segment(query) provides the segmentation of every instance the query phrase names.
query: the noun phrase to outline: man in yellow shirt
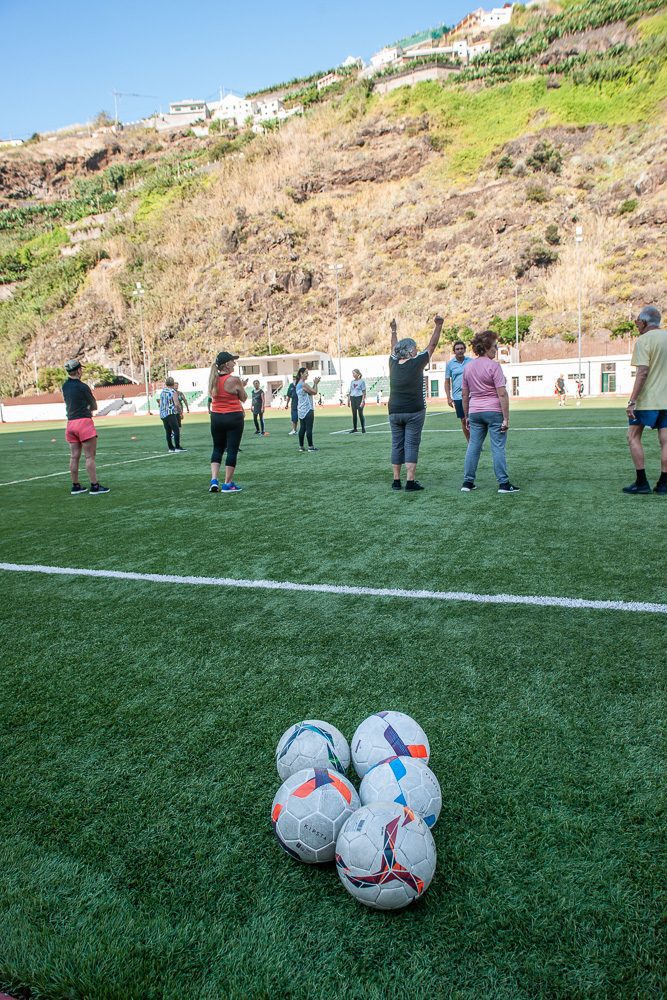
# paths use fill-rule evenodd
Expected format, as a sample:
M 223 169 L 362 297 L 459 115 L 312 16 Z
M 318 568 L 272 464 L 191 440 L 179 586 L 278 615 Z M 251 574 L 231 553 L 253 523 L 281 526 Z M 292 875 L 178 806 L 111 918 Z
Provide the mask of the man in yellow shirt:
M 667 496 L 667 330 L 660 328 L 661 315 L 658 309 L 652 306 L 645 306 L 640 312 L 635 322 L 640 335 L 636 341 L 631 362 L 637 368 L 633 390 L 626 410 L 629 421 L 628 442 L 636 473 L 636 481 L 631 485 L 623 488 L 623 492 L 630 494 L 651 494 L 651 488 L 646 476 L 642 435 L 645 427 L 657 429 L 661 451 L 661 473 L 653 492 Z

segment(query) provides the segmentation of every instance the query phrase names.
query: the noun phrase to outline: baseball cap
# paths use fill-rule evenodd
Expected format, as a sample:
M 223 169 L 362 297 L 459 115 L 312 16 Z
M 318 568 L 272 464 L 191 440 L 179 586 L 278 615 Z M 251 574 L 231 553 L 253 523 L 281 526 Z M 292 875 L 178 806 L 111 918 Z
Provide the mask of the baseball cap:
M 64 367 L 67 373 L 71 373 L 77 370 L 82 367 L 80 361 L 76 359 L 72 359 L 65 362 Z
M 231 353 L 224 351 L 220 351 L 215 360 L 216 365 L 219 367 L 229 362 L 230 361 L 238 359 L 239 355 L 235 355 Z

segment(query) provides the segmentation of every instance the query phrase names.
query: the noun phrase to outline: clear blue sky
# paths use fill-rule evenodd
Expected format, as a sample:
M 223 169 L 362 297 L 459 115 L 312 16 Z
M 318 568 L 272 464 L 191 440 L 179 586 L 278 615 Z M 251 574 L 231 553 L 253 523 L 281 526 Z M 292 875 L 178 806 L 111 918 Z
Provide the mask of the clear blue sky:
M 117 0 L 104 4 L 80 0 L 0 0 L 0 138 L 25 138 L 31 134 L 89 120 L 101 109 L 113 114 L 112 90 L 150 95 L 158 99 L 122 98 L 119 111 L 120 119 L 133 120 L 182 98 L 212 98 L 220 86 L 242 93 L 337 65 L 350 54 L 367 59 L 373 52 L 405 35 L 443 23 L 452 24 L 479 4 L 470 0 L 337 0 L 291 0 L 270 3 L 265 0 L 194 0 L 178 3 L 173 0 Z

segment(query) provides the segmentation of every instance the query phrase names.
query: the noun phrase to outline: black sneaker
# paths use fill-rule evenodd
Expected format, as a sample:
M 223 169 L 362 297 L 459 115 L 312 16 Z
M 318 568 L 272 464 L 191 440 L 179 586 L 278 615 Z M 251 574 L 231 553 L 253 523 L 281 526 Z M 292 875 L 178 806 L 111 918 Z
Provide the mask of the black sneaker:
M 320 449 L 316 447 L 312 446 L 311 446 L 309 447 L 308 448 L 308 452 L 318 452 Z
M 106 487 L 99 483 L 90 486 L 90 494 L 93 495 L 105 494 L 110 492 L 110 488 Z
M 83 487 L 82 485 L 77 483 L 72 485 L 70 493 L 72 496 L 84 494 L 88 492 L 87 488 Z
M 255 436 L 256 436 L 260 435 L 260 431 L 256 431 L 254 432 Z
M 474 482 L 467 480 L 462 483 L 461 492 L 471 492 L 477 488 Z
M 645 482 L 640 485 L 636 482 L 631 485 L 623 488 L 622 491 L 627 494 L 638 495 L 636 494 L 646 495 L 652 492 L 649 482 Z
M 350 434 L 356 433 L 359 431 L 356 428 L 349 431 Z
M 667 483 L 658 482 L 654 488 L 653 492 L 657 494 L 667 495 Z
M 392 483 L 392 487 L 390 487 L 394 490 L 400 490 L 402 489 L 402 485 L 400 479 L 394 479 Z
M 366 429 L 364 428 L 362 428 L 361 433 L 364 434 L 366 433 Z
M 412 481 L 407 481 L 405 487 L 405 491 L 420 491 L 426 489 L 419 481 L 414 480 Z
M 519 492 L 519 488 L 513 485 L 509 482 L 499 484 L 497 493 L 502 494 L 509 494 Z
M 306 451 L 306 449 L 302 447 L 299 447 L 299 453 L 305 453 Z

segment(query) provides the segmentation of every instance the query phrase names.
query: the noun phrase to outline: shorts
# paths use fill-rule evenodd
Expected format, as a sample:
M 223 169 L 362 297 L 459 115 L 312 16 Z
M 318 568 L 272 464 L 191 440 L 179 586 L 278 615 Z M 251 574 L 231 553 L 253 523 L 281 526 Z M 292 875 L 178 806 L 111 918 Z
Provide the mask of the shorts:
M 663 429 L 667 428 L 667 410 L 635 410 L 635 417 L 629 420 L 629 426 L 641 426 L 653 429 Z
M 82 443 L 97 437 L 96 429 L 92 418 L 81 418 L 67 421 L 65 438 L 67 443 Z
M 453 399 L 456 415 L 460 419 L 464 419 L 465 416 L 463 407 L 462 400 L 458 399 Z

